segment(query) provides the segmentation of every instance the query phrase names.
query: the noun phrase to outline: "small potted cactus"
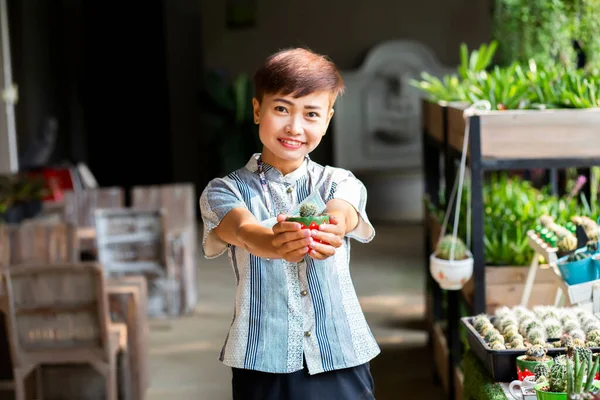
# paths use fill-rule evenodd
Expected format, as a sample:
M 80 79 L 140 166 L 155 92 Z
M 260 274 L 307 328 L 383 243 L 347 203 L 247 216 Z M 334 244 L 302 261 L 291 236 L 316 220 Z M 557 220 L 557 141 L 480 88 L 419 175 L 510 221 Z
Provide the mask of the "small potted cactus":
M 318 210 L 316 205 L 312 203 L 308 202 L 301 205 L 300 210 L 300 216 L 290 217 L 287 218 L 287 221 L 296 222 L 300 223 L 302 229 L 311 229 L 309 230 L 317 229 L 318 231 L 320 225 L 325 223 L 329 223 L 329 215 L 325 214 L 318 214 Z M 323 243 L 322 241 L 315 239 L 314 240 L 319 243 Z
M 462 240 L 451 235 L 446 235 L 440 241 L 435 251 L 430 257 L 430 272 L 433 277 L 438 283 L 442 289 L 449 290 L 460 290 L 471 277 L 473 272 L 473 260 L 472 255 Z
M 547 349 L 542 345 L 537 344 L 532 346 L 528 348 L 525 355 L 518 356 L 516 360 L 517 370 L 517 374 L 521 376 L 528 376 L 534 374 L 535 367 L 539 364 L 545 364 L 550 368 L 553 364 L 553 358 L 547 355 Z
M 591 354 L 587 352 L 582 348 L 568 351 L 573 355 L 563 355 L 556 358 L 546 382 L 542 381 L 538 383 L 535 387 L 537 398 L 541 400 L 559 399 L 562 400 L 580 400 L 592 398 L 588 395 L 598 391 L 598 383 L 594 379 L 595 372 L 598 367 L 598 357 L 594 362 Z

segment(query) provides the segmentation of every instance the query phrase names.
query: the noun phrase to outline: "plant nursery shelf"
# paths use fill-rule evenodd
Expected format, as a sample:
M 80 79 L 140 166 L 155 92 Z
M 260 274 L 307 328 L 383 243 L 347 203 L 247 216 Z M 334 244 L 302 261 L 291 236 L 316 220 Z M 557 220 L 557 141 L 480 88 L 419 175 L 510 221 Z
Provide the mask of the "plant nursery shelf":
M 573 109 L 510 111 L 492 111 L 475 114 L 465 118 L 464 111 L 469 106 L 460 104 L 437 104 L 424 100 L 422 104 L 423 154 L 425 174 L 425 192 L 432 204 L 440 209 L 439 189 L 445 186 L 445 198 L 449 200 L 457 170 L 457 162 L 461 159 L 466 124 L 469 123 L 469 142 L 467 159 L 471 172 L 471 248 L 474 262 L 472 280 L 466 284 L 461 293 L 448 292 L 446 296 L 432 279 L 428 277 L 433 299 L 432 303 L 434 323 L 444 319 L 448 322 L 447 339 L 450 363 L 459 363 L 461 354 L 458 334 L 459 304 L 461 296 L 466 299 L 475 314 L 492 311 L 499 305 L 514 305 L 521 299 L 529 267 L 490 267 L 484 256 L 484 228 L 483 179 L 485 170 L 560 169 L 572 167 L 588 167 L 600 165 L 600 109 Z M 551 268 L 540 267 L 529 301 L 538 304 L 553 304 L 558 286 Z M 426 257 L 434 250 L 435 239 L 441 234 L 429 220 L 425 228 Z M 447 313 L 441 312 L 444 295 L 447 299 Z
M 482 160 L 545 160 L 568 159 L 579 160 L 584 165 L 589 165 L 589 161 L 600 161 L 600 109 L 573 109 L 490 111 L 482 114 L 464 118 L 464 107 L 451 106 L 447 107 L 448 143 L 453 150 L 462 151 L 466 123 L 470 123 L 471 140 L 469 153 L 479 150 Z

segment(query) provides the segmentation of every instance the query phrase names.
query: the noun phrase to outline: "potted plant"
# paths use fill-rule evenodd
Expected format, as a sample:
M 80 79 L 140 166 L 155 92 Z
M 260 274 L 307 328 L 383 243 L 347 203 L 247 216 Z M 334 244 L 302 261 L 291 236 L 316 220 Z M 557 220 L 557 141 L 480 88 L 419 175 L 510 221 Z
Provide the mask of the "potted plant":
M 438 283 L 442 289 L 449 290 L 460 290 L 467 281 L 471 278 L 473 271 L 473 258 L 471 253 L 462 240 L 451 235 L 445 235 L 438 244 L 436 250 L 430 257 L 430 272 L 433 277 Z
M 517 369 L 517 373 L 526 376 L 535 374 L 536 368 L 539 365 L 545 365 L 550 368 L 553 364 L 553 358 L 547 355 L 547 350 L 541 345 L 532 345 L 527 351 L 525 355 L 518 356 L 516 360 Z M 537 369 L 539 375 L 545 375 L 546 371 L 542 367 Z
M 582 400 L 587 398 L 591 398 L 590 394 L 598 391 L 598 382 L 594 380 L 595 371 L 598 367 L 598 357 L 593 361 L 592 355 L 589 349 L 581 348 L 570 348 L 566 355 L 558 356 L 551 368 L 549 377 L 547 381 L 543 380 L 535 386 L 537 397 L 540 400 Z
M 318 231 L 320 225 L 325 223 L 329 223 L 329 216 L 326 214 L 318 214 L 317 207 L 315 204 L 308 202 L 309 203 L 302 204 L 300 208 L 300 216 L 294 217 L 288 217 L 286 221 L 296 222 L 300 223 L 302 229 L 311 229 L 309 230 L 317 229 Z M 316 239 L 312 239 L 319 243 L 324 243 L 321 241 Z

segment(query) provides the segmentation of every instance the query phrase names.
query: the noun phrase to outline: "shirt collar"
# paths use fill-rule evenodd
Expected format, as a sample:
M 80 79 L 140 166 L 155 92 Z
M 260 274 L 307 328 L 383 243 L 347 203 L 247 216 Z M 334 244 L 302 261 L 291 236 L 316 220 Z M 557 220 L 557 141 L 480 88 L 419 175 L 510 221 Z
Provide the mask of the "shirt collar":
M 300 167 L 286 175 L 282 175 L 280 171 L 275 168 L 271 165 L 263 162 L 263 171 L 267 180 L 283 183 L 294 184 L 299 179 L 308 174 L 308 163 L 310 159 L 307 154 L 304 161 Z M 258 174 L 258 169 L 257 160 L 261 153 L 255 153 L 246 164 L 246 168 L 252 172 Z

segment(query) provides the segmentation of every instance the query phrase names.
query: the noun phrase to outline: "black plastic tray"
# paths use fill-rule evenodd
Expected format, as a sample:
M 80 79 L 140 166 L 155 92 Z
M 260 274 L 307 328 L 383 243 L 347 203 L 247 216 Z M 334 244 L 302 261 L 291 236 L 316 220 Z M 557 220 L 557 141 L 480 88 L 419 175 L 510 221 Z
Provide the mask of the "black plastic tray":
M 493 379 L 497 382 L 510 382 L 517 379 L 516 360 L 518 356 L 526 354 L 526 350 L 513 350 L 509 349 L 503 350 L 492 350 L 471 324 L 475 317 L 463 317 L 460 322 L 466 327 L 468 334 L 468 341 L 471 349 L 482 363 Z M 565 353 L 565 348 L 552 348 L 547 350 L 547 354 L 553 357 L 557 355 Z M 493 324 L 495 317 L 488 317 Z M 591 348 L 595 352 L 600 348 Z

